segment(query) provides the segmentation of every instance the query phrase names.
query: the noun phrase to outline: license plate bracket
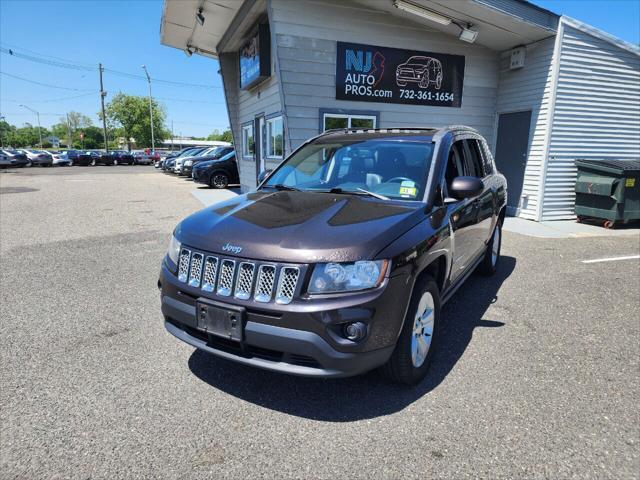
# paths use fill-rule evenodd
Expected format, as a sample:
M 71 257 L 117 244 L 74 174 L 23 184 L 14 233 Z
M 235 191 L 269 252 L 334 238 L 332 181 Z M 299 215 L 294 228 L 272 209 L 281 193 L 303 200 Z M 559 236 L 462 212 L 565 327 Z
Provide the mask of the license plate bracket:
M 245 308 L 226 304 L 209 300 L 198 299 L 196 302 L 196 317 L 198 329 L 207 333 L 232 340 L 242 342 L 246 312 Z

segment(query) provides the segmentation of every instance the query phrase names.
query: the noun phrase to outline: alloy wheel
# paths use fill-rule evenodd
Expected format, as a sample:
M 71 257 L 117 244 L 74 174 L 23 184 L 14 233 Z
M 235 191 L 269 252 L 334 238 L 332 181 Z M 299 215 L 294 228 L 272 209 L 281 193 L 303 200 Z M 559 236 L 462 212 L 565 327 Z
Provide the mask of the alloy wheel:
M 423 293 L 419 302 L 414 321 L 411 339 L 411 357 L 413 366 L 417 368 L 421 367 L 426 358 L 430 348 L 433 335 L 435 320 L 435 309 L 433 295 L 427 291 Z

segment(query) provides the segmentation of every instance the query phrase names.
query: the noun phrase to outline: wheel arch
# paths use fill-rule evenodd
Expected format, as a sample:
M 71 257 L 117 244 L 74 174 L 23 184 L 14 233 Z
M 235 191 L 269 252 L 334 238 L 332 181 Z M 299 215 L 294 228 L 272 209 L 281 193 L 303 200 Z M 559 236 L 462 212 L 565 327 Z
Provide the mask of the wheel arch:
M 432 259 L 418 274 L 414 283 L 414 289 L 416 284 L 422 281 L 425 276 L 430 276 L 435 280 L 441 294 L 444 290 L 447 276 L 448 264 L 446 255 L 444 253 Z

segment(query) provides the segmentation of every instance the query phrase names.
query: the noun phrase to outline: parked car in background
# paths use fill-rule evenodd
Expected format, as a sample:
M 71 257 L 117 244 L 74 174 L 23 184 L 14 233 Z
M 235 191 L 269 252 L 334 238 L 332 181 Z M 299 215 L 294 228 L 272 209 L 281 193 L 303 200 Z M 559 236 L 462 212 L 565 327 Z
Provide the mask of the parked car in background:
M 62 152 L 58 151 L 50 151 L 48 152 L 52 155 L 53 161 L 53 165 L 56 166 L 69 166 L 71 165 L 71 161 L 67 155 Z
M 126 164 L 127 165 L 133 165 L 134 161 L 134 157 L 130 152 L 122 150 L 116 150 L 109 152 L 113 160 L 113 164 L 116 165 Z
M 9 162 L 7 166 L 22 167 L 27 167 L 32 166 L 33 163 L 28 159 L 27 155 L 17 150 L 11 149 L 2 149 L 1 152 L 6 157 Z
M 97 163 L 95 158 L 91 156 L 91 154 L 85 151 L 75 151 L 75 153 L 73 161 L 73 165 L 80 166 L 92 166 Z
M 164 172 L 173 173 L 174 165 L 175 167 L 176 158 L 171 158 L 173 159 L 168 159 L 163 162 L 162 169 Z
M 33 165 L 37 165 L 45 167 L 52 166 L 53 162 L 52 156 L 48 153 L 44 151 L 40 150 L 34 150 L 20 149 L 19 152 L 24 153 Z
M 92 150 L 85 152 L 92 156 L 92 161 L 91 165 L 94 166 L 100 164 L 109 166 L 114 165 L 113 157 L 104 151 Z
M 199 156 L 187 158 L 182 164 L 180 174 L 191 178 L 193 166 L 201 162 L 213 160 L 217 160 L 230 153 L 234 151 L 234 147 L 230 146 L 228 147 L 216 147 L 211 151 Z
M 175 162 L 173 170 L 173 173 L 179 174 L 183 162 L 188 158 L 192 157 L 197 156 L 205 152 L 209 148 L 196 148 L 186 151 L 177 157 L 175 158 Z
M 160 273 L 161 307 L 167 331 L 183 341 L 217 356 L 259 368 L 310 377 L 342 377 L 360 374 L 378 367 L 393 382 L 417 384 L 427 375 L 431 360 L 443 340 L 458 341 L 454 336 L 442 336 L 442 306 L 476 269 L 485 275 L 494 275 L 500 263 L 501 229 L 506 212 L 507 182 L 496 166 L 485 139 L 473 128 L 456 126 L 437 129 L 332 130 L 312 139 L 290 155 L 272 173 L 261 172 L 258 189 L 206 208 L 182 220 L 175 228 Z
M 149 165 L 153 163 L 153 156 L 143 151 L 133 151 L 132 153 L 134 160 L 133 164 L 136 165 Z
M 3 152 L 5 151 L 1 150 L 0 151 L 0 167 L 4 168 L 9 167 L 11 166 L 11 162 L 8 155 Z
M 236 155 L 234 149 L 232 151 L 218 158 L 197 163 L 193 166 L 192 175 L 194 182 L 208 185 L 213 188 L 220 189 L 224 189 L 230 184 L 235 184 L 239 183 L 239 175 L 236 160 Z
M 177 158 L 176 163 L 174 169 L 174 173 L 181 175 L 185 175 L 183 167 L 185 161 L 196 158 L 202 157 L 207 155 L 215 151 L 219 147 L 207 147 L 195 151 L 186 155 Z

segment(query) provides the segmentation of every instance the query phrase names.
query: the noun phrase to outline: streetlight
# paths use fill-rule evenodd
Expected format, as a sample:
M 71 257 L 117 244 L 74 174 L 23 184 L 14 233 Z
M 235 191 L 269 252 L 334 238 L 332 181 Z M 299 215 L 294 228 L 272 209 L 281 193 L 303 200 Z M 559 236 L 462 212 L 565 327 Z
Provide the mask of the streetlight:
M 3 139 L 2 130 L 0 130 L 0 148 L 4 149 Z M 4 121 L 5 119 L 5 117 L 4 116 L 0 116 L 0 122 Z
M 145 65 L 141 65 L 146 75 L 148 81 L 149 89 L 149 104 L 150 118 L 151 126 L 152 148 L 152 153 L 155 153 L 154 131 L 153 126 L 153 120 L 152 103 L 151 80 L 149 74 Z
M 37 115 L 38 130 L 39 136 L 39 148 L 42 149 L 42 140 L 40 123 L 39 112 L 25 105 L 21 104 L 20 106 L 25 108 L 29 110 Z

